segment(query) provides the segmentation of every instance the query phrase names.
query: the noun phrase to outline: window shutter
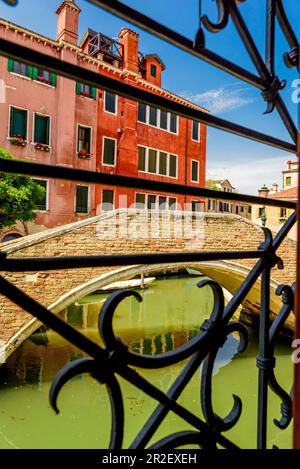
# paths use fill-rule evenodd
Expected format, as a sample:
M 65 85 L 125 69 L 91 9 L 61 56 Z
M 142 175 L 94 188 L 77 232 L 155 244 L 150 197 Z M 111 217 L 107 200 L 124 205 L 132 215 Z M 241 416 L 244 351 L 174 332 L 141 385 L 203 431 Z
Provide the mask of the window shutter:
M 33 80 L 37 80 L 38 74 L 38 68 L 36 67 L 32 67 L 32 78 Z
M 11 72 L 13 71 L 14 62 L 13 59 L 8 59 L 8 71 Z
M 26 68 L 26 76 L 30 78 L 32 78 L 33 74 L 33 66 L 29 65 Z
M 56 87 L 57 85 L 57 75 L 54 73 L 50 73 L 50 79 L 52 83 L 52 86 Z
M 97 88 L 93 87 L 91 87 L 91 95 L 92 99 L 96 100 L 97 96 Z
M 76 82 L 76 94 L 79 95 L 81 94 L 81 84 L 80 82 Z

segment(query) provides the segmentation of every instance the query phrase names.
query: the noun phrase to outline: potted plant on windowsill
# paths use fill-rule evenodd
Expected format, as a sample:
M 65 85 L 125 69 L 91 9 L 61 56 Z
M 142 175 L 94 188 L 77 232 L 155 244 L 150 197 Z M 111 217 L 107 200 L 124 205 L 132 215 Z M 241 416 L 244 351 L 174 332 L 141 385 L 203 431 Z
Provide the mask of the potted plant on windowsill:
M 80 94 L 82 94 L 82 96 L 86 97 L 91 98 L 91 93 L 90 92 L 86 92 L 84 91 Z
M 21 135 L 13 134 L 9 139 L 11 144 L 17 145 L 25 147 L 25 146 L 27 143 L 27 141 Z
M 50 149 L 49 145 L 40 143 L 36 143 L 35 145 L 36 149 L 47 152 L 51 151 L 50 150 Z
M 50 85 L 52 85 L 52 81 L 48 79 L 43 76 L 39 76 L 38 74 L 37 79 L 37 80 L 43 83 Z
M 86 149 L 85 151 L 84 149 L 80 151 L 79 150 L 78 155 L 79 157 L 85 159 L 87 159 L 91 158 L 92 154 L 88 153 Z

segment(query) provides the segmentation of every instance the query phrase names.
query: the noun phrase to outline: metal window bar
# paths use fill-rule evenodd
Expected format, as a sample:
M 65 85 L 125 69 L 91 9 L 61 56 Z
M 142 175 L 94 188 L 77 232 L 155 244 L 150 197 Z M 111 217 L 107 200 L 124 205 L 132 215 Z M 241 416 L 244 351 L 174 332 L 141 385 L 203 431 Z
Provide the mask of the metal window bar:
M 189 430 L 172 434 L 155 443 L 151 448 L 166 449 L 189 444 L 194 444 L 206 448 L 215 448 L 219 445 L 225 448 L 237 448 L 236 444 L 222 434 L 237 424 L 242 411 L 242 403 L 239 397 L 234 395 L 234 404 L 230 413 L 224 419 L 214 412 L 212 401 L 212 370 L 217 353 L 229 335 L 236 331 L 240 336 L 239 352 L 247 348 L 247 330 L 241 323 L 231 322 L 233 314 L 252 288 L 257 279 L 261 276 L 261 295 L 259 353 L 257 360 L 259 371 L 257 438 L 257 447 L 262 449 L 267 447 L 267 401 L 269 387 L 281 400 L 281 418 L 274 423 L 281 429 L 287 428 L 292 418 L 292 393 L 287 393 L 277 382 L 274 370 L 275 364 L 274 350 L 277 337 L 286 319 L 294 307 L 294 294 L 295 286 L 281 285 L 276 292 L 282 299 L 282 308 L 274 321 L 270 325 L 270 272 L 276 265 L 282 269 L 282 260 L 275 254 L 296 221 L 295 211 L 273 239 L 270 230 L 263 228 L 265 240 L 257 251 L 209 252 L 138 255 L 124 256 L 101 256 L 24 259 L 9 258 L 1 252 L 2 271 L 51 270 L 99 265 L 127 265 L 139 263 L 149 263 L 188 262 L 191 255 L 193 260 L 250 258 L 258 259 L 248 276 L 225 307 L 221 286 L 211 280 L 202 280 L 197 287 L 210 286 L 214 296 L 214 304 L 210 319 L 202 324 L 196 337 L 176 350 L 153 357 L 130 352 L 122 341 L 115 336 L 112 325 L 113 315 L 119 303 L 128 296 L 133 296 L 139 301 L 143 300 L 137 292 L 122 290 L 111 295 L 104 304 L 99 315 L 99 332 L 106 346 L 100 347 L 4 278 L 0 276 L 0 292 L 16 304 L 37 318 L 91 357 L 74 361 L 65 366 L 58 374 L 51 387 L 50 402 L 57 412 L 57 397 L 63 385 L 73 376 L 86 372 L 106 386 L 109 393 L 112 412 L 112 422 L 110 448 L 122 448 L 124 425 L 124 408 L 122 395 L 115 373 L 129 381 L 157 401 L 158 405 L 132 443 L 130 448 L 145 448 L 168 412 L 172 411 L 194 427 L 194 431 Z M 0 38 L 0 54 L 32 64 L 41 66 L 67 77 L 161 108 L 247 138 L 291 152 L 296 153 L 297 129 L 279 93 L 284 84 L 274 74 L 274 51 L 275 47 L 274 24 L 277 19 L 291 49 L 285 56 L 287 66 L 297 66 L 299 59 L 299 44 L 287 17 L 281 0 L 266 0 L 266 59 L 262 58 L 234 0 L 220 0 L 217 4 L 219 11 L 219 22 L 214 24 L 205 16 L 201 18 L 195 41 L 186 38 L 117 0 L 87 0 L 154 34 L 178 47 L 259 88 L 268 104 L 267 112 L 272 112 L 276 108 L 294 143 L 287 142 L 216 117 L 193 108 L 188 109 L 182 105 L 133 87 L 7 41 Z M 148 189 L 176 194 L 195 195 L 199 197 L 232 200 L 296 209 L 296 203 L 272 200 L 252 196 L 187 187 L 177 184 L 161 183 L 79 170 L 6 160 L 0 160 L 0 170 L 8 172 L 94 183 Z M 210 31 L 218 32 L 226 27 L 231 18 L 258 72 L 257 76 L 206 49 L 203 25 Z M 171 365 L 190 358 L 166 394 L 138 374 L 131 366 L 154 369 Z M 176 401 L 201 363 L 201 405 L 204 418 L 199 418 Z M 6 1 L 15 5 L 15 0 Z

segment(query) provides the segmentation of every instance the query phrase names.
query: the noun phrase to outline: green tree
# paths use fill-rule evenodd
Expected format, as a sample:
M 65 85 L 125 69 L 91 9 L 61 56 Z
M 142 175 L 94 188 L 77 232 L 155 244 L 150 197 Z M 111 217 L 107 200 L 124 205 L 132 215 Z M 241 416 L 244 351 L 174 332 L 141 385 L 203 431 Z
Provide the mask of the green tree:
M 17 221 L 26 222 L 34 220 L 36 216 L 35 212 L 37 203 L 42 200 L 45 195 L 45 189 L 35 182 L 31 177 L 20 175 L 0 172 L 0 229 L 14 225 Z M 11 154 L 0 148 L 0 159 L 14 159 Z

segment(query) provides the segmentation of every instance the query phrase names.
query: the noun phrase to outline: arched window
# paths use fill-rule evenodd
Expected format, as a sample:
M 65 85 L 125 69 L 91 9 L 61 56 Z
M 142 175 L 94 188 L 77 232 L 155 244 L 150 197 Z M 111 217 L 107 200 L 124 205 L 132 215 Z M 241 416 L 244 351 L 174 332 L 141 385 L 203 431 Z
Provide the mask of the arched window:
M 20 238 L 24 237 L 21 234 L 17 233 L 9 233 L 7 234 L 6 234 L 2 240 L 2 243 L 14 240 Z

